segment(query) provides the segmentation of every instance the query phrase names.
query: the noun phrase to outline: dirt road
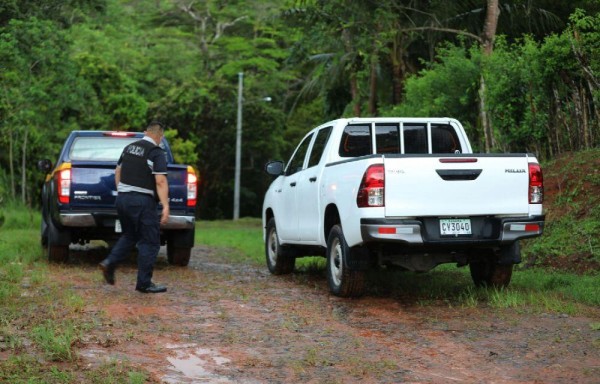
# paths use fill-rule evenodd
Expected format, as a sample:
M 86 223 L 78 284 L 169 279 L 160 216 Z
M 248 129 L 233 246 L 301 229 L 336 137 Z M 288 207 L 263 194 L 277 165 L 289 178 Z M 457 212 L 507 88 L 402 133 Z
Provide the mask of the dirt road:
M 148 372 L 153 382 L 176 383 L 533 383 L 600 383 L 600 332 L 590 325 L 600 320 L 600 310 L 585 318 L 556 314 L 523 314 L 516 310 L 502 310 L 487 308 L 457 308 L 442 302 L 423 305 L 383 295 L 370 295 L 352 300 L 334 297 L 329 294 L 324 274 L 298 274 L 282 277 L 271 276 L 264 267 L 225 263 L 215 250 L 197 246 L 188 268 L 171 268 L 161 256 L 153 280 L 168 285 L 167 294 L 147 295 L 134 292 L 135 268 L 133 264 L 117 270 L 117 286 L 104 285 L 95 264 L 99 258 L 84 254 L 66 266 L 52 266 L 50 273 L 69 274 L 69 283 L 86 301 L 84 312 L 96 325 L 83 339 L 77 349 L 82 369 L 109 360 L 124 360 Z

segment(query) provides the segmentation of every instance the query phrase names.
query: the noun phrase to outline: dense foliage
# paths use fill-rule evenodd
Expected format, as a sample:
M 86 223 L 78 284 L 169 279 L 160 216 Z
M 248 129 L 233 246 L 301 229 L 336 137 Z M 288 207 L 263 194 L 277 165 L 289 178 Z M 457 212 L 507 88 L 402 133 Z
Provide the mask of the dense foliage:
M 238 74 L 244 72 L 243 137 L 241 216 L 259 216 L 263 193 L 270 180 L 261 171 L 266 160 L 288 158 L 298 138 L 315 125 L 332 118 L 357 115 L 452 116 L 464 122 L 478 151 L 531 151 L 548 160 L 562 153 L 600 146 L 600 59 L 600 5 L 596 0 L 564 2 L 551 0 L 477 1 L 364 0 L 349 2 L 341 0 L 263 0 L 0 0 L 0 196 L 0 201 L 19 199 L 35 207 L 43 175 L 35 168 L 38 158 L 55 158 L 66 135 L 73 129 L 141 130 L 149 119 L 160 118 L 171 128 L 168 134 L 179 161 L 194 164 L 201 177 L 199 215 L 203 218 L 227 218 L 232 216 Z M 486 41 L 486 6 L 497 2 L 499 12 L 494 49 Z

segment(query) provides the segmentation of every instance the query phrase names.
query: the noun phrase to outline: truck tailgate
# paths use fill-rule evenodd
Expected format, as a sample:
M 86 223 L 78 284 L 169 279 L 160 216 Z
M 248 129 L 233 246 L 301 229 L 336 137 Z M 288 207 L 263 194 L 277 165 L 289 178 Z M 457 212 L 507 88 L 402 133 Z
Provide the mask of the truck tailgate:
M 72 209 L 93 207 L 95 209 L 110 208 L 114 209 L 115 205 L 116 194 L 115 181 L 114 177 L 116 163 L 106 164 L 100 164 L 96 162 L 77 162 L 73 161 L 71 169 L 71 177 L 70 204 Z
M 528 197 L 529 180 L 527 155 L 523 154 L 518 156 L 473 156 L 468 158 L 452 157 L 396 157 L 384 158 L 385 174 L 385 217 L 438 216 L 499 215 L 527 215 L 529 210 Z

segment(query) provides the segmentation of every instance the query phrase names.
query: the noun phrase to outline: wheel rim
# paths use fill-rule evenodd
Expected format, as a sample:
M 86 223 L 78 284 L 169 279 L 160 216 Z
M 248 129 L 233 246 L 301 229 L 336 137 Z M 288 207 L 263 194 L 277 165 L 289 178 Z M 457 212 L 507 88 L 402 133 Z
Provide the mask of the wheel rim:
M 276 265 L 276 259 L 278 252 L 278 245 L 277 234 L 276 230 L 272 230 L 269 235 L 268 240 L 268 254 L 271 265 Z
M 333 242 L 331 247 L 330 256 L 329 254 L 330 260 L 330 272 L 333 283 L 337 286 L 339 286 L 341 282 L 342 268 L 343 268 L 342 263 L 342 248 L 339 239 L 336 238 Z

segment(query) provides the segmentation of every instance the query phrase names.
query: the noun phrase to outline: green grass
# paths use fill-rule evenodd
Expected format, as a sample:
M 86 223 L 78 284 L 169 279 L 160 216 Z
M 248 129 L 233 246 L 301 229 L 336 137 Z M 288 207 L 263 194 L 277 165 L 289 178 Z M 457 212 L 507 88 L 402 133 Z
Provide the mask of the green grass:
M 233 261 L 251 263 L 257 265 L 265 265 L 265 251 L 263 237 L 263 231 L 261 219 L 253 218 L 243 218 L 236 221 L 227 220 L 213 221 L 201 221 L 197 222 L 195 239 L 196 243 L 213 247 L 222 248 L 232 248 L 238 251 L 234 253 L 227 252 L 227 257 Z M 306 257 L 296 260 L 296 269 L 305 272 L 323 269 L 325 265 L 325 259 L 321 257 Z
M 235 221 L 198 221 L 196 228 L 196 235 L 195 239 L 196 243 L 208 246 L 222 248 L 232 248 L 239 251 L 229 255 L 233 261 L 241 262 L 262 263 L 264 260 L 264 245 L 262 239 L 262 225 L 260 219 L 246 218 Z
M 53 321 L 46 321 L 46 322 L 33 328 L 32 333 L 37 344 L 42 348 L 47 359 L 53 361 L 73 361 L 73 353 L 71 347 L 78 338 L 76 330 L 72 323 L 62 323 L 58 325 Z

